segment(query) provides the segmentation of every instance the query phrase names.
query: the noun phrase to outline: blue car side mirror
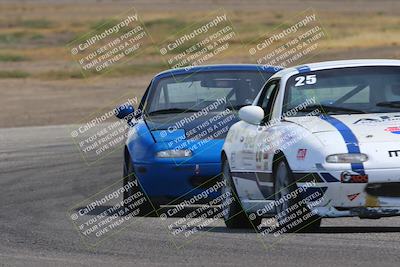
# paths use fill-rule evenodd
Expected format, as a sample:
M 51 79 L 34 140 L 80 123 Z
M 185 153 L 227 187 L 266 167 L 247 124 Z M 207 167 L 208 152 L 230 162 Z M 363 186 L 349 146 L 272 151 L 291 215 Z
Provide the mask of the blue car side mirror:
M 115 116 L 119 119 L 125 119 L 129 121 L 134 118 L 134 107 L 131 105 L 126 103 L 119 106 L 115 109 Z

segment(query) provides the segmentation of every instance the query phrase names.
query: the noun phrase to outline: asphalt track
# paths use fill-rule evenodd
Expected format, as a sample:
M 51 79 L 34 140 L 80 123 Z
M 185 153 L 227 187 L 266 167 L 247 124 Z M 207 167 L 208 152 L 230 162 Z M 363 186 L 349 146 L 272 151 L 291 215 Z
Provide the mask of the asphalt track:
M 0 129 L 0 266 L 220 266 L 395 266 L 399 266 L 400 258 L 400 218 L 388 218 L 377 220 L 361 220 L 357 218 L 331 219 L 323 221 L 321 232 L 309 234 L 285 234 L 280 241 L 269 245 L 260 235 L 250 231 L 228 231 L 221 220 L 211 227 L 203 229 L 196 239 L 178 248 L 171 240 L 164 223 L 158 218 L 142 218 L 93 248 L 87 247 L 82 241 L 67 214 L 67 209 L 118 180 L 121 175 L 122 163 L 122 154 L 120 150 L 91 166 L 86 166 L 68 134 L 68 126 L 41 127 Z

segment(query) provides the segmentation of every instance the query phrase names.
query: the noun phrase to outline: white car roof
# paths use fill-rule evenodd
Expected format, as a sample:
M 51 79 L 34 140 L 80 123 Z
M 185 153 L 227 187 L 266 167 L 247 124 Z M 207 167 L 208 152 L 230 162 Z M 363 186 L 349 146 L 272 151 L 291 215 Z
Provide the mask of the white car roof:
M 288 68 L 278 72 L 270 78 L 281 78 L 286 75 L 291 76 L 299 73 L 303 71 L 305 72 L 326 69 L 341 68 L 346 67 L 369 66 L 400 66 L 400 60 L 376 59 L 360 59 L 356 60 L 349 60 L 329 61 L 313 63 L 296 66 Z

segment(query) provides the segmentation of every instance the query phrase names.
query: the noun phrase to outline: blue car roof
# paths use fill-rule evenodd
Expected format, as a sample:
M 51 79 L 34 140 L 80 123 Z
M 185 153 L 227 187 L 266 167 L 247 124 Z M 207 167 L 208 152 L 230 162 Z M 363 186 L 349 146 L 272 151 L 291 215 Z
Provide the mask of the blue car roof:
M 160 73 L 155 76 L 156 79 L 182 74 L 188 74 L 197 72 L 202 71 L 200 72 L 215 71 L 257 71 L 269 73 L 275 73 L 281 70 L 283 68 L 278 67 L 266 66 L 262 65 L 250 64 L 220 64 L 216 65 L 207 65 L 195 66 L 187 68 L 179 68 L 167 70 Z

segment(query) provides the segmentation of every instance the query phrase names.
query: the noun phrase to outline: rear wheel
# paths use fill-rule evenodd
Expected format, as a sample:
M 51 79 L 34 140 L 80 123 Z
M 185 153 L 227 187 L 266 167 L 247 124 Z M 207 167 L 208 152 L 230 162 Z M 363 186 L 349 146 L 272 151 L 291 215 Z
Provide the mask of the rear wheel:
M 224 219 L 225 223 L 228 228 L 255 228 L 262 222 L 260 217 L 251 218 L 254 219 L 251 221 L 243 209 L 239 198 L 238 197 L 233 180 L 232 178 L 228 161 L 225 159 L 222 164 L 223 174 L 223 180 L 225 184 L 222 189 L 222 193 L 224 197 L 223 207 L 223 211 Z
M 129 189 L 123 192 L 124 206 L 126 215 L 133 212 L 137 213 L 137 216 L 156 216 L 155 210 L 159 208 L 159 206 L 151 202 L 150 200 L 142 189 L 138 181 L 136 186 L 129 186 Z M 124 162 L 123 177 L 124 175 L 123 182 L 123 186 L 126 187 L 135 183 L 137 179 L 135 174 L 133 165 L 129 156 Z
M 284 232 L 309 231 L 314 231 L 319 229 L 321 222 L 321 218 L 310 211 L 306 204 L 302 204 L 301 197 L 289 166 L 286 160 L 282 160 L 277 163 L 275 174 L 275 197 L 278 223 L 279 225 L 279 229 L 284 229 Z

